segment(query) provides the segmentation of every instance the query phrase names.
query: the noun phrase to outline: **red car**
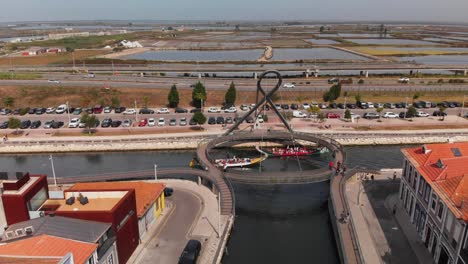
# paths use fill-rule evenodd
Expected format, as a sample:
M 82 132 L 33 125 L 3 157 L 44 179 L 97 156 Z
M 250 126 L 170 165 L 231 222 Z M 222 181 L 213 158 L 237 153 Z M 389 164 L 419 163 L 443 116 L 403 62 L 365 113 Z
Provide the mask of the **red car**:
M 101 114 L 103 110 L 103 106 L 99 105 L 95 105 L 93 108 L 93 113 L 96 114 Z
M 140 120 L 139 124 L 137 125 L 140 127 L 145 127 L 147 125 L 148 121 L 149 120 L 145 118 L 145 119 Z
M 326 116 L 326 118 L 330 119 L 335 118 L 340 118 L 340 115 L 335 113 L 327 113 Z

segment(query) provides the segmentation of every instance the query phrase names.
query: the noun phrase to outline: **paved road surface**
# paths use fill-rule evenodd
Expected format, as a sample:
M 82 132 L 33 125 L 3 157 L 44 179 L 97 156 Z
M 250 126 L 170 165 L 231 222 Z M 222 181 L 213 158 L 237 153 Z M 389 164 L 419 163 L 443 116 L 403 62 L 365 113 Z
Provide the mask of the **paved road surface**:
M 159 227 L 155 237 L 150 241 L 135 262 L 136 263 L 177 263 L 179 257 L 185 245 L 189 239 L 189 234 L 193 224 L 199 219 L 197 219 L 202 209 L 201 200 L 194 194 L 185 190 L 175 189 L 172 197 L 166 198 L 173 203 L 173 209 L 171 213 Z

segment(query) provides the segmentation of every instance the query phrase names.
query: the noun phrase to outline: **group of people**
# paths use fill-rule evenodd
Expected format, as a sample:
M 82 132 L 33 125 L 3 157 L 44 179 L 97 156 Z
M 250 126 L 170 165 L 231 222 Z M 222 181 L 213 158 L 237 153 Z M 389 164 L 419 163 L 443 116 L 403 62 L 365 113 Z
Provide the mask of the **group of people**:
M 335 168 L 333 161 L 330 161 L 329 164 L 329 169 L 331 170 L 335 170 L 335 175 L 337 176 L 341 173 L 342 176 L 344 176 L 346 171 L 346 167 L 339 161 L 337 163 Z

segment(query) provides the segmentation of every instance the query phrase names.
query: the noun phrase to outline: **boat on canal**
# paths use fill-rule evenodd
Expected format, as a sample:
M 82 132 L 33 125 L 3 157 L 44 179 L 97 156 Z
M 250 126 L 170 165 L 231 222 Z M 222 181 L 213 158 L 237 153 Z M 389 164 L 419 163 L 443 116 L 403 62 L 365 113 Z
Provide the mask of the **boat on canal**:
M 273 148 L 270 150 L 263 150 L 271 157 L 288 157 L 305 156 L 318 155 L 323 153 L 327 151 L 327 149 L 322 147 L 323 148 L 317 147 L 319 148 L 313 148 L 299 147 L 301 146 L 295 147 L 288 147 L 290 146 L 283 148 Z
M 261 156 L 263 157 L 255 158 L 239 158 L 235 157 L 226 159 L 216 159 L 215 161 L 215 165 L 224 169 L 237 167 L 241 167 L 241 168 L 252 165 L 257 164 L 263 161 L 268 157 L 264 156 Z

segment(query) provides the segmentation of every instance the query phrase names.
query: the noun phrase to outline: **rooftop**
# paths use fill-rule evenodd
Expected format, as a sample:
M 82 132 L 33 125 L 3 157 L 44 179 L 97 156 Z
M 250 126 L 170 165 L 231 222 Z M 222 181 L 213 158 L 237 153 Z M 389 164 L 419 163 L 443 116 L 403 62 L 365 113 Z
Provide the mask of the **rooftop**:
M 34 257 L 14 256 L 1 256 L 0 254 L 0 264 L 56 264 L 61 263 L 62 257 Z
M 430 144 L 420 147 L 402 149 L 403 154 L 408 158 L 418 171 L 439 195 L 444 202 L 449 207 L 456 217 L 468 222 L 468 209 L 465 202 L 468 197 L 468 179 L 465 179 L 468 173 L 468 142 L 460 143 Z
M 88 203 L 83 205 L 79 201 L 75 201 L 73 204 L 69 205 L 67 204 L 65 199 L 50 199 L 45 202 L 40 209 L 44 211 L 55 211 L 59 212 L 72 211 L 111 211 L 114 207 L 120 200 L 120 198 L 89 198 Z
M 143 182 L 137 181 L 139 182 L 100 182 L 82 183 L 78 183 L 72 186 L 69 190 L 116 190 L 133 189 L 135 190 L 136 200 L 137 213 L 138 217 L 143 216 L 149 208 L 150 204 L 154 202 L 161 194 L 164 191 L 165 185 L 161 183 L 153 183 Z
M 100 238 L 111 226 L 110 224 L 98 222 L 59 216 L 45 216 L 18 223 L 11 225 L 5 230 L 2 241 L 16 240 L 16 239 L 45 234 L 63 238 L 65 238 L 92 243 L 97 243 Z M 24 229 L 32 226 L 32 233 L 26 237 L 26 232 L 23 232 L 24 236 L 18 236 L 15 231 L 19 229 Z M 5 236 L 7 233 L 12 237 Z M 11 231 L 12 233 L 7 232 Z
M 16 241 L 10 243 L 0 244 L 0 256 L 18 256 L 41 257 L 53 258 L 54 257 L 62 257 L 71 252 L 75 263 L 84 263 L 94 252 L 99 245 L 92 243 L 81 242 L 73 240 L 46 235 L 41 235 L 39 236 L 34 236 L 29 238 Z

